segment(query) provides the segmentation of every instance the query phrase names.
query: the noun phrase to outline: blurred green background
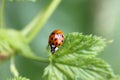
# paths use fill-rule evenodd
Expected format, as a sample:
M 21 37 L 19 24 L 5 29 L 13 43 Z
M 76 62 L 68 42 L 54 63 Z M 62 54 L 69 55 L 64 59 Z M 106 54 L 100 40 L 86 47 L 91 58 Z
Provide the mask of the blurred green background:
M 66 35 L 66 33 L 75 32 L 80 32 L 84 34 L 92 34 L 100 36 L 102 36 L 105 38 L 114 40 L 114 42 L 106 47 L 104 51 L 98 56 L 102 58 L 106 61 L 111 65 L 113 69 L 116 74 L 120 74 L 120 27 L 119 28 L 120 24 L 120 0 L 63 0 L 59 6 L 49 19 L 40 32 L 39 32 L 30 45 L 32 50 L 36 53 L 35 54 L 40 56 L 47 57 L 46 48 L 48 41 L 49 34 L 55 29 L 61 29 Z M 29 1 L 27 2 L 11 2 L 7 1 L 5 13 L 6 20 L 6 24 L 8 28 L 13 28 L 17 30 L 22 30 L 35 16 L 38 12 L 43 10 L 50 2 L 52 0 L 36 0 L 38 1 L 34 3 Z M 48 64 L 41 63 L 24 58 L 20 56 L 17 56 L 16 59 L 16 64 L 21 76 L 25 76 L 31 79 L 32 80 L 42 80 L 42 75 L 44 67 L 48 66 L 46 65 Z M 3 62 L 5 63 L 0 64 L 0 80 L 5 80 L 11 77 L 10 71 L 9 68 L 9 61 Z

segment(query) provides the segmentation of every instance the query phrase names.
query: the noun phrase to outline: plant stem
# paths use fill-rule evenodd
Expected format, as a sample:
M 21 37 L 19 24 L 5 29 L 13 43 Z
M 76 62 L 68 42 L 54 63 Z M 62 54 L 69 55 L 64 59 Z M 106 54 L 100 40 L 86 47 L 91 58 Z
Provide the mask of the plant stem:
M 49 63 L 49 60 L 47 58 L 43 58 L 39 56 L 31 55 L 27 55 L 29 56 L 24 56 L 24 57 L 34 60 L 45 63 Z
M 15 66 L 15 61 L 14 63 L 15 59 L 14 61 L 14 56 L 12 56 L 11 59 L 10 63 L 11 61 L 10 66 L 11 73 L 15 76 L 13 77 L 18 77 L 19 75 L 19 74 Z
M 32 51 L 27 51 L 29 52 L 22 52 L 20 55 L 26 58 L 34 60 L 45 63 L 49 63 L 49 60 L 46 58 L 39 56 L 35 55 Z
M 4 21 L 5 13 L 5 2 L 7 1 L 3 0 L 2 1 L 1 9 L 0 18 L 0 27 L 3 27 L 1 28 L 5 27 L 5 19 Z
M 28 41 L 30 42 L 41 29 L 46 22 L 52 14 L 59 4 L 61 0 L 52 0 L 52 1 L 46 10 L 41 13 L 41 12 L 36 16 L 34 20 L 29 23 L 22 31 L 22 34 L 28 37 Z

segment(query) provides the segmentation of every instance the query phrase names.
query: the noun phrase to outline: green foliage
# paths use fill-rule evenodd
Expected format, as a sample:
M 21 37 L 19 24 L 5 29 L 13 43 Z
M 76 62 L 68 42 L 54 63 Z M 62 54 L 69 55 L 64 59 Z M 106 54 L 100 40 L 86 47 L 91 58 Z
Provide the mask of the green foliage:
M 16 77 L 12 79 L 10 80 L 30 80 L 30 79 L 23 77 Z
M 23 50 L 21 49 L 23 45 L 22 44 L 26 43 L 26 42 L 22 35 L 20 35 L 20 33 L 14 30 L 10 30 L 2 29 L 0 31 L 0 55 L 4 56 L 8 56 L 9 57 L 15 53 L 15 52 L 20 51 L 20 52 Z
M 49 60 L 44 58 L 39 57 L 34 55 L 29 46 L 29 44 L 31 41 L 35 36 L 41 29 L 51 15 L 57 7 L 61 0 L 51 0 L 51 2 L 49 6 L 44 11 L 39 13 L 35 18 L 35 19 L 30 22 L 21 32 L 19 31 L 8 29 L 3 29 L 5 26 L 4 18 L 5 4 L 5 0 L 2 0 L 2 4 L 0 10 L 1 10 L 0 15 L 0 21 L 1 19 L 0 25 L 1 29 L 0 30 L 0 62 L 1 62 L 6 59 L 11 58 L 11 73 L 12 73 L 14 77 L 12 80 L 30 80 L 24 77 L 15 77 L 19 75 L 17 68 L 15 66 L 14 59 L 12 59 L 16 54 L 17 53 L 18 53 L 25 57 L 32 59 L 37 60 L 41 62 L 46 62 L 50 64 L 45 68 L 44 75 L 44 79 L 47 80 L 120 80 L 120 78 L 119 76 L 115 76 L 111 68 L 106 62 L 101 59 L 96 57 L 97 54 L 104 49 L 105 46 L 112 41 L 107 41 L 107 40 L 100 37 L 89 35 L 83 35 L 79 33 L 76 32 L 67 34 L 65 37 L 65 40 L 63 44 L 55 54 L 51 54 L 49 58 Z M 22 2 L 27 1 L 31 1 L 35 2 L 37 0 L 8 0 L 11 1 L 18 1 Z
M 43 58 L 38 57 L 34 55 L 29 46 L 29 44 L 26 37 L 23 36 L 19 31 L 6 29 L 1 29 L 0 32 L 0 56 L 2 56 L 9 57 L 15 54 L 16 53 L 18 53 L 23 56 L 28 58 L 40 60 L 43 60 Z M 0 61 L 2 61 L 1 59 Z M 45 63 L 45 60 L 44 61 Z
M 97 55 L 98 53 L 99 52 L 103 50 L 107 43 L 111 42 L 109 41 L 108 41 L 105 39 L 103 39 L 100 37 L 89 35 L 83 35 L 80 33 L 75 32 L 73 33 L 67 34 L 67 36 L 65 38 L 64 44 L 63 45 L 59 51 L 55 54 L 57 58 L 60 57 L 61 57 L 67 54 L 75 53 L 77 55 L 78 53 L 78 55 L 80 54 L 83 55 L 81 54 L 86 55 Z
M 98 53 L 99 52 L 104 49 L 104 48 L 109 41 L 106 40 L 99 37 L 94 36 L 90 35 L 86 36 L 76 32 L 75 33 L 71 33 L 66 35 L 65 40 L 63 46 L 60 47 L 58 51 L 54 54 L 50 56 L 50 61 L 51 61 L 47 68 L 45 68 L 44 76 L 45 80 L 109 80 L 114 77 L 114 76 L 113 72 L 108 64 L 102 60 L 98 58 L 96 58 L 96 56 Z
M 6 30 L 8 29 L 1 29 L 0 32 L 0 52 L 3 53 L 7 52 L 7 53 L 11 55 L 18 52 L 20 53 L 24 53 L 23 54 L 28 52 L 29 48 L 28 47 L 27 39 L 22 35 L 21 34 L 20 32 L 13 30 L 8 30 L 10 29 Z

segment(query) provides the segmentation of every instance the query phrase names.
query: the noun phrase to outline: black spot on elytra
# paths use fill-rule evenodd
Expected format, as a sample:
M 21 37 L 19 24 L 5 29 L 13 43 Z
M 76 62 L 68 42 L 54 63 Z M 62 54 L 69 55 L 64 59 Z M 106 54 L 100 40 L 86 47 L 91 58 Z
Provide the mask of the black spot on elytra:
M 56 46 L 58 44 L 56 41 Z
M 53 37 L 50 39 L 53 40 Z
M 53 36 L 55 33 L 52 33 Z
M 62 41 L 63 43 L 63 40 Z
M 57 40 L 55 37 L 55 42 Z
M 60 47 L 60 44 L 59 45 Z

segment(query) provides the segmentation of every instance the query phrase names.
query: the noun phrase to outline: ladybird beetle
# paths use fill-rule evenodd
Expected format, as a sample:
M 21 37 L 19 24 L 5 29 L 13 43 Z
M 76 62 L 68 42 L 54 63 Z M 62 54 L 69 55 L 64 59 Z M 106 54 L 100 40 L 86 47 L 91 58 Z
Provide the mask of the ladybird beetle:
M 51 49 L 52 54 L 56 52 L 58 49 L 58 47 L 62 45 L 64 40 L 64 35 L 62 31 L 60 30 L 55 30 L 50 34 L 49 39 L 49 41 L 48 42 Z

